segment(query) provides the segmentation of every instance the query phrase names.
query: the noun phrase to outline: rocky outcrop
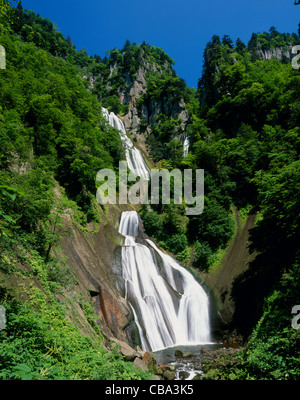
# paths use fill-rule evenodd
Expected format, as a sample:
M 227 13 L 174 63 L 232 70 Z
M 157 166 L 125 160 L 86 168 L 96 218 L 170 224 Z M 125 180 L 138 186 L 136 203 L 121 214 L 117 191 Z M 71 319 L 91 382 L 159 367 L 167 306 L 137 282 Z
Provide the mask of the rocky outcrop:
M 238 379 L 236 374 L 239 367 L 242 363 L 241 357 L 238 357 L 239 353 L 241 353 L 242 349 L 241 347 L 223 347 L 215 350 L 208 351 L 203 348 L 200 360 L 200 366 L 202 373 L 195 376 L 193 380 L 228 380 Z
M 124 238 L 118 232 L 118 228 L 121 212 L 128 208 L 124 206 L 124 210 L 117 206 L 110 206 L 106 215 L 100 211 L 101 221 L 99 225 L 92 224 L 87 231 L 84 231 L 70 220 L 66 214 L 64 222 L 65 230 L 69 232 L 61 239 L 60 246 L 68 266 L 73 272 L 78 283 L 76 291 L 84 299 L 92 301 L 94 306 L 97 323 L 100 327 L 102 335 L 106 338 L 113 337 L 128 343 L 134 346 L 138 343 L 138 336 L 131 309 L 124 297 L 125 290 L 122 276 L 121 255 L 121 246 Z M 70 318 L 72 318 L 72 312 L 70 309 Z M 81 329 L 85 330 L 84 323 Z M 78 325 L 77 320 L 73 321 Z
M 250 231 L 254 226 L 256 215 L 250 213 L 245 220 L 241 219 L 236 208 L 235 211 L 235 216 L 237 228 L 236 233 L 229 243 L 227 248 L 221 261 L 219 267 L 210 272 L 203 272 L 201 276 L 210 289 L 211 293 L 211 308 L 210 306 L 212 324 L 214 331 L 213 336 L 218 339 L 223 340 L 224 330 L 231 326 L 233 321 L 236 309 L 236 300 L 233 296 L 233 292 L 237 279 L 243 275 L 248 269 L 250 264 L 256 257 L 256 253 L 251 253 L 249 249 L 250 237 Z M 243 318 L 247 318 L 246 314 Z
M 144 103 L 137 107 L 137 102 L 141 96 L 147 93 L 146 79 L 145 77 L 147 72 L 150 72 L 146 68 L 140 67 L 135 78 L 132 82 L 128 76 L 126 80 L 128 88 L 127 89 L 127 93 L 125 92 L 120 93 L 120 99 L 123 104 L 128 104 L 129 110 L 127 114 L 124 118 L 124 123 L 126 130 L 136 133 L 138 132 L 142 120 L 148 127 L 147 132 L 149 132 L 149 125 L 153 124 L 157 116 L 162 113 L 180 121 L 182 130 L 184 131 L 190 119 L 188 112 L 185 107 L 184 100 L 175 101 L 169 96 L 164 97 L 161 99 L 152 98 L 149 102 Z M 152 71 L 153 67 L 149 69 Z
M 125 342 L 118 340 L 114 338 L 110 338 L 110 347 L 113 349 L 117 348 L 118 352 L 122 355 L 125 361 L 133 362 L 134 366 L 138 369 L 145 371 L 150 371 L 154 374 L 153 379 L 156 380 L 171 380 L 175 379 L 175 374 L 170 371 L 170 366 L 163 364 L 158 364 L 157 357 L 152 353 L 147 351 L 143 351 L 138 347 L 135 349 L 130 346 Z
M 117 338 L 112 337 L 110 338 L 109 338 L 111 342 L 111 348 L 119 347 L 118 348 L 119 353 L 123 356 L 126 361 L 133 361 L 137 359 L 143 360 L 145 353 L 145 352 L 139 349 L 140 348 L 134 349 L 130 346 L 126 342 L 115 339 Z M 143 362 L 144 366 L 146 367 L 145 370 L 147 369 L 147 363 Z
M 260 59 L 265 60 L 276 59 L 280 61 L 285 57 L 288 59 L 292 59 L 292 46 L 285 48 L 280 47 L 276 47 L 268 49 L 264 49 L 258 48 L 256 51 L 256 53 Z
M 184 100 L 175 100 L 170 96 L 166 96 L 161 99 L 155 99 L 153 98 L 145 104 L 137 104 L 140 97 L 147 94 L 147 84 L 146 80 L 147 74 L 155 73 L 160 74 L 161 72 L 154 63 L 142 62 L 134 77 L 133 77 L 127 72 L 122 71 L 116 62 L 110 67 L 110 74 L 106 86 L 107 94 L 111 91 L 112 87 L 113 77 L 116 74 L 121 75 L 124 79 L 126 83 L 124 88 L 119 88 L 118 95 L 122 105 L 128 105 L 128 112 L 123 118 L 123 120 L 126 130 L 135 133 L 140 133 L 141 120 L 143 120 L 143 125 L 146 124 L 148 128 L 154 122 L 157 115 L 163 113 L 169 116 L 180 120 L 182 129 L 184 131 L 189 120 L 189 114 L 185 107 Z M 84 76 L 85 79 L 89 80 L 90 86 L 93 87 L 95 79 L 96 78 Z M 170 65 L 165 65 L 166 69 L 170 68 Z M 150 133 L 150 130 L 146 128 L 146 132 Z
M 115 336 L 116 337 L 123 337 L 123 332 L 130 322 L 128 318 L 129 313 L 127 304 L 125 300 L 121 297 L 117 300 L 110 290 L 106 289 L 99 283 L 99 290 L 95 303 L 96 310 L 98 311 L 98 316 L 104 320 L 106 324 Z M 97 307 L 98 303 L 99 301 L 99 307 Z

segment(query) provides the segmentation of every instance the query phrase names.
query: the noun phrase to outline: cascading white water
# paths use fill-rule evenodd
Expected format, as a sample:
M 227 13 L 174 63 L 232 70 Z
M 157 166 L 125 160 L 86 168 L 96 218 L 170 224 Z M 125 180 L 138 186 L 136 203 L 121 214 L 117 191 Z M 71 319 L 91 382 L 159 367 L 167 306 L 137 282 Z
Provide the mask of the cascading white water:
M 149 179 L 149 169 L 143 158 L 141 153 L 138 149 L 134 147 L 133 143 L 127 135 L 124 125 L 120 118 L 117 117 L 113 112 L 109 113 L 109 111 L 102 107 L 102 111 L 103 115 L 107 120 L 109 124 L 118 130 L 125 149 L 126 160 L 127 162 L 128 168 L 138 176 L 142 177 L 145 179 Z
M 179 345 L 206 343 L 210 342 L 209 309 L 208 297 L 203 289 L 189 272 L 169 256 L 160 251 L 154 243 L 148 239 L 137 241 L 140 220 L 138 214 L 134 211 L 122 212 L 119 232 L 126 237 L 122 248 L 122 268 L 126 291 L 126 298 L 132 308 L 139 331 L 143 349 L 154 351 L 164 348 Z
M 126 298 L 132 309 L 139 332 L 143 349 L 155 351 L 176 345 L 198 344 L 210 342 L 209 310 L 208 297 L 203 289 L 188 271 L 179 265 L 174 259 L 160 251 L 154 243 L 148 239 L 143 240 L 138 238 L 140 220 L 138 214 L 134 211 L 122 212 L 119 231 L 125 238 L 122 250 L 122 270 L 126 291 Z M 139 150 L 135 148 L 132 142 L 127 136 L 123 122 L 113 113 L 109 113 L 107 109 L 102 108 L 103 114 L 111 126 L 118 130 L 125 149 L 127 163 L 130 170 L 139 176 L 149 180 L 149 170 Z M 187 155 L 189 142 L 186 137 L 184 144 L 184 154 Z
M 186 157 L 188 155 L 189 151 L 190 142 L 188 137 L 186 136 L 184 140 L 183 147 L 183 157 Z

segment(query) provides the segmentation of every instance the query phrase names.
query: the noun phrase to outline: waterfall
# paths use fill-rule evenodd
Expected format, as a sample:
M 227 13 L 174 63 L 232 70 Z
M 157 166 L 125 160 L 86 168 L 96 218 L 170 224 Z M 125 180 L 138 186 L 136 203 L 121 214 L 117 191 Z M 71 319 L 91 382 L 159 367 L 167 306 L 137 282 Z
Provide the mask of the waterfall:
M 102 113 L 111 126 L 112 126 L 118 130 L 125 150 L 126 159 L 129 170 L 136 174 L 136 175 L 144 178 L 149 180 L 149 169 L 143 158 L 141 153 L 138 149 L 134 147 L 133 143 L 127 135 L 124 125 L 120 118 L 117 117 L 113 112 L 109 113 L 109 111 L 102 107 Z
M 127 211 L 122 213 L 119 231 L 125 238 L 122 248 L 122 272 L 125 283 L 126 298 L 132 309 L 136 324 L 138 328 L 143 349 L 154 351 L 176 345 L 196 344 L 210 342 L 209 310 L 208 297 L 203 289 L 188 271 L 179 265 L 175 260 L 158 249 L 156 245 L 150 240 L 141 238 L 139 227 L 141 221 L 136 211 Z M 111 126 L 118 130 L 125 149 L 127 163 L 130 170 L 139 176 L 149 180 L 150 172 L 139 150 L 135 148 L 132 142 L 127 135 L 123 122 L 112 112 L 102 107 L 103 114 Z M 189 142 L 186 137 L 184 144 L 184 155 L 188 153 Z
M 188 137 L 186 136 L 184 140 L 183 147 L 183 157 L 186 157 L 187 156 L 189 152 L 189 148 L 190 142 Z
M 208 297 L 203 289 L 189 272 L 178 264 L 173 258 L 159 250 L 151 240 L 141 238 L 139 229 L 140 221 L 137 211 L 127 211 L 122 213 L 119 229 L 119 233 L 125 236 L 122 252 L 122 271 L 125 282 L 126 298 L 132 309 L 139 332 L 143 349 L 154 351 L 176 345 L 184 345 L 204 343 L 210 342 L 209 309 Z

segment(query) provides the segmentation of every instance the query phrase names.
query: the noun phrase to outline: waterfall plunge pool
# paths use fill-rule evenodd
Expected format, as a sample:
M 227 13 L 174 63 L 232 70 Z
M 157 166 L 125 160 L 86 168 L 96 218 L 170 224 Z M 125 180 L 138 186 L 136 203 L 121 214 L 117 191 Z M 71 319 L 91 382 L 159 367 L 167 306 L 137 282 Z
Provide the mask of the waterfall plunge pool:
M 212 343 L 202 343 L 190 345 L 177 345 L 159 350 L 153 352 L 157 359 L 158 364 L 166 364 L 174 368 L 175 380 L 191 380 L 198 375 L 203 375 L 202 366 L 202 360 L 207 359 L 212 359 L 211 352 L 222 349 L 227 350 L 230 346 L 220 343 L 210 342 Z M 177 355 L 178 349 L 182 355 Z

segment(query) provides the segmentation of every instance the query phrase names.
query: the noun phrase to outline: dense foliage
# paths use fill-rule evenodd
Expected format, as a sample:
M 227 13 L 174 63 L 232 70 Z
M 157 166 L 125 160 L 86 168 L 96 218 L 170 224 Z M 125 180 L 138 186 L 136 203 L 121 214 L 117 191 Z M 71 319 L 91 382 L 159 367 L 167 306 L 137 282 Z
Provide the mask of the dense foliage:
M 2 25 L 1 43 L 5 47 L 7 55 L 7 68 L 1 72 L 1 107 L 0 111 L 1 119 L 1 159 L 2 183 L 20 179 L 17 169 L 28 170 L 29 174 L 36 174 L 39 169 L 48 181 L 55 177 L 67 190 L 68 194 L 82 207 L 87 214 L 88 219 L 93 217 L 92 199 L 94 195 L 94 181 L 97 171 L 102 168 L 116 168 L 122 153 L 122 149 L 119 134 L 105 123 L 99 102 L 86 89 L 86 81 L 80 76 L 78 67 L 60 57 L 55 57 L 50 53 L 55 51 L 48 44 L 54 41 L 59 49 L 55 55 L 61 55 L 62 50 L 59 44 L 63 41 L 65 47 L 69 45 L 48 21 L 44 27 L 45 20 L 22 11 L 22 15 L 17 20 L 16 32 L 21 31 L 34 18 L 31 28 L 36 35 L 40 30 L 44 34 L 43 45 L 38 47 L 34 40 L 25 35 L 22 41 L 22 33 L 15 35 L 8 26 Z M 71 46 L 69 51 L 76 52 Z
M 94 322 L 94 335 L 84 335 L 80 329 L 66 319 L 66 310 L 54 299 L 46 295 L 41 291 L 37 289 L 31 291 L 30 303 L 23 303 L 10 298 L 9 294 L 0 291 L 1 302 L 6 308 L 7 317 L 6 330 L 0 332 L 1 345 L 0 350 L 0 380 L 103 380 L 134 379 L 151 379 L 150 373 L 138 371 L 133 364 L 126 363 L 118 352 L 117 347 L 112 352 L 108 352 L 100 341 L 101 335 L 99 328 L 95 323 L 92 306 L 86 302 L 82 306 L 88 319 Z
M 222 38 L 215 35 L 206 47 L 204 55 L 204 67 L 195 98 L 198 104 L 189 97 L 185 99 L 188 108 L 192 115 L 187 130 L 191 143 L 189 155 L 185 158 L 170 150 L 178 132 L 178 121 L 165 117 L 152 124 L 152 131 L 149 140 L 155 160 L 165 159 L 158 164 L 165 168 L 203 168 L 205 172 L 205 205 L 203 214 L 187 218 L 181 207 L 152 205 L 152 213 L 145 207 L 142 213 L 146 230 L 158 240 L 162 246 L 175 253 L 178 258 L 186 262 L 192 261 L 194 266 L 209 271 L 236 231 L 232 210 L 235 206 L 241 216 L 251 211 L 256 213 L 256 226 L 251 232 L 251 251 L 257 252 L 257 256 L 247 272 L 234 284 L 233 291 L 236 307 L 233 325 L 246 337 L 251 334 L 253 327 L 259 321 L 254 331 L 240 368 L 220 372 L 212 379 L 299 379 L 299 332 L 291 327 L 291 309 L 298 302 L 299 276 L 298 240 L 299 236 L 299 176 L 300 77 L 298 71 L 293 69 L 285 54 L 294 45 L 299 43 L 299 35 L 280 34 L 272 27 L 269 33 L 254 34 L 247 47 L 239 38 L 235 46 L 227 35 Z M 276 48 L 282 58 L 265 59 L 261 50 Z
M 7 1 L 2 1 L 0 19 L 0 44 L 5 47 L 7 59 L 6 69 L 0 71 L 0 183 L 0 304 L 5 307 L 7 319 L 5 329 L 0 331 L 0 380 L 87 379 L 147 379 L 151 375 L 137 370 L 132 364 L 126 363 L 117 351 L 108 352 L 103 344 L 103 338 L 94 318 L 92 305 L 83 298 L 78 300 L 76 296 L 76 279 L 62 258 L 54 258 L 50 250 L 58 244 L 66 228 L 62 225 L 63 214 L 69 214 L 72 221 L 84 229 L 87 221 L 99 219 L 95 204 L 95 179 L 97 171 L 102 168 L 116 168 L 123 152 L 118 132 L 109 126 L 103 118 L 100 104 L 95 96 L 88 91 L 82 66 L 93 62 L 84 52 L 77 52 L 72 44 L 63 38 L 50 21 L 23 10 L 20 5 L 14 10 Z M 86 335 L 78 328 L 79 314 L 70 318 L 68 305 L 74 308 L 78 307 L 78 301 L 86 319 L 80 325 L 85 325 Z M 75 295 L 61 300 L 68 290 Z
M 300 368 L 299 362 L 300 344 L 300 329 L 294 329 L 291 325 L 291 311 L 294 306 L 296 295 L 299 289 L 299 258 L 297 257 L 295 264 L 291 266 L 288 272 L 283 273 L 279 281 L 270 295 L 266 297 L 262 315 L 253 331 L 250 339 L 246 347 L 238 353 L 238 358 L 228 357 L 223 357 L 215 363 L 209 371 L 204 375 L 203 379 L 208 380 L 271 380 L 298 381 Z M 299 323 L 299 317 L 296 317 L 297 322 Z
M 279 178 L 278 174 L 293 174 L 295 178 L 290 178 L 288 185 L 293 192 L 297 190 L 297 165 L 299 154 L 299 73 L 283 60 L 272 59 L 264 60 L 253 58 L 253 52 L 256 53 L 257 47 L 253 50 L 253 39 L 250 40 L 248 47 L 239 40 L 235 47 L 227 34 L 221 39 L 215 35 L 206 47 L 203 73 L 196 96 L 199 102 L 197 107 L 191 97 L 185 98 L 188 108 L 192 114 L 191 122 L 186 128 L 191 143 L 189 156 L 182 159 L 182 146 L 176 145 L 176 134 L 178 130 L 178 121 L 161 115 L 152 125 L 152 130 L 148 140 L 153 152 L 154 160 L 165 159 L 162 165 L 170 169 L 177 167 L 203 168 L 205 172 L 205 212 L 198 217 L 189 218 L 187 236 L 191 245 L 198 243 L 205 251 L 201 252 L 201 268 L 208 267 L 214 260 L 213 253 L 221 247 L 225 246 L 234 232 L 234 221 L 230 214 L 231 207 L 235 205 L 239 209 L 251 209 L 250 205 L 257 207 L 265 215 L 268 211 L 264 207 L 271 208 L 272 195 L 265 198 L 268 182 L 271 186 Z M 270 32 L 264 34 L 269 41 L 270 47 L 276 38 L 276 45 L 285 48 L 294 44 L 299 35 L 280 34 L 271 27 Z M 178 89 L 178 96 L 184 98 L 183 92 Z M 153 96 L 150 83 L 150 90 L 146 96 Z M 155 237 L 162 239 L 159 230 Z M 277 236 L 282 237 L 283 231 Z M 294 213 L 290 218 L 295 219 Z M 156 91 L 160 87 L 155 85 Z M 203 253 L 207 254 L 206 260 Z

